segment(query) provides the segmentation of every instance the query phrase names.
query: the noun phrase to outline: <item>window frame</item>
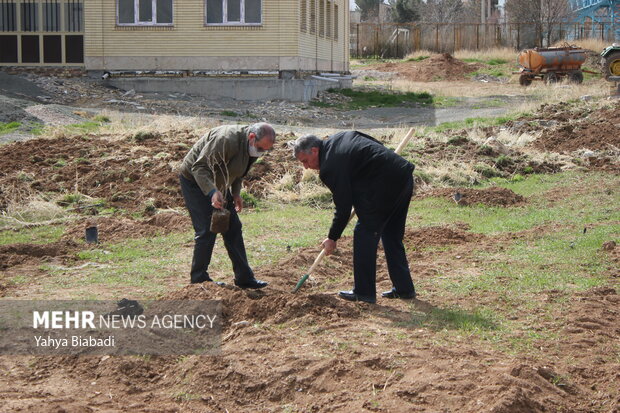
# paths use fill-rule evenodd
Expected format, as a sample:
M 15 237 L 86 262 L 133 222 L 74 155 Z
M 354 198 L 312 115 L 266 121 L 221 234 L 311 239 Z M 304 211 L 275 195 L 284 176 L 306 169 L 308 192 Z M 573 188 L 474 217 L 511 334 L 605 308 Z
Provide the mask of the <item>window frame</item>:
M 4 33 L 15 32 L 19 31 L 20 26 L 20 22 L 18 16 L 18 12 L 19 6 L 17 1 L 1 2 L 0 4 L 0 8 L 3 9 L 0 24 L 0 33 Z
M 263 0 L 258 0 L 260 4 L 260 22 L 256 23 L 251 22 L 249 23 L 245 22 L 245 12 L 246 0 L 240 0 L 240 21 L 228 22 L 228 0 L 216 0 L 218 1 L 222 1 L 222 23 L 212 23 L 208 22 L 207 9 L 207 4 L 209 0 L 204 0 L 204 25 L 207 27 L 228 26 L 226 27 L 235 26 L 263 26 Z
M 61 21 L 62 9 L 62 4 L 58 2 L 47 2 L 42 4 L 42 31 L 49 33 L 52 32 L 58 32 L 62 31 Z
M 30 3 L 22 2 L 20 5 L 19 11 L 20 15 L 19 22 L 20 23 L 18 31 L 26 32 L 31 33 L 40 31 L 39 18 L 41 11 L 39 5 L 42 3 L 34 2 Z M 31 11 L 27 12 L 25 11 L 30 6 Z
M 147 0 L 132 0 L 134 3 L 134 19 L 133 23 L 120 23 L 120 2 L 123 0 L 116 0 L 116 25 L 126 27 L 126 26 L 135 27 L 137 26 L 142 27 L 146 26 L 149 27 L 169 27 L 174 26 L 174 6 L 175 0 L 171 0 L 171 23 L 162 23 L 154 22 L 157 17 L 157 0 L 151 0 L 152 4 L 152 15 L 153 21 L 147 22 L 139 21 L 140 10 L 139 7 L 141 1 L 149 1 Z

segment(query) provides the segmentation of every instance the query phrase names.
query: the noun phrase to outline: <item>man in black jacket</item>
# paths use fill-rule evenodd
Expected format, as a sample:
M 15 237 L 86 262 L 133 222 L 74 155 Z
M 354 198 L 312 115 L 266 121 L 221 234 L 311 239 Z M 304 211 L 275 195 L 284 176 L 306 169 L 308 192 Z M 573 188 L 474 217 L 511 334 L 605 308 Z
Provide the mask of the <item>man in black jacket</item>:
M 355 301 L 376 302 L 376 256 L 379 239 L 383 244 L 389 273 L 393 286 L 392 290 L 383 293 L 382 297 L 411 299 L 416 297 L 402 240 L 408 209 L 414 186 L 412 173 L 414 166 L 370 136 L 356 131 L 348 131 L 334 134 L 324 141 L 312 135 L 301 136 L 293 144 L 294 155 L 306 168 L 318 170 L 322 181 L 331 191 L 336 209 L 328 237 L 322 243 L 327 255 L 332 253 L 348 222 L 353 206 L 359 218 L 354 230 L 354 289 L 350 291 L 340 291 L 339 296 L 344 299 Z

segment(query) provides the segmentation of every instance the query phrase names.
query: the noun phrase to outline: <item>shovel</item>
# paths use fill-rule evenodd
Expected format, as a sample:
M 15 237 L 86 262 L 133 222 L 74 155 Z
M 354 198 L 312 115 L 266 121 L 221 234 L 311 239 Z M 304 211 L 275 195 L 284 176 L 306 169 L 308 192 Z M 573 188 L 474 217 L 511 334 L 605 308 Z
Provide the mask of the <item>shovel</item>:
M 292 292 L 296 293 L 310 276 L 314 270 L 322 260 L 325 255 L 325 249 L 323 249 L 317 257 L 306 274 L 298 281 Z M 395 154 L 400 154 L 411 138 L 413 136 L 414 130 L 412 127 L 408 132 L 395 150 Z M 355 210 L 353 207 L 348 222 L 350 222 L 355 215 Z

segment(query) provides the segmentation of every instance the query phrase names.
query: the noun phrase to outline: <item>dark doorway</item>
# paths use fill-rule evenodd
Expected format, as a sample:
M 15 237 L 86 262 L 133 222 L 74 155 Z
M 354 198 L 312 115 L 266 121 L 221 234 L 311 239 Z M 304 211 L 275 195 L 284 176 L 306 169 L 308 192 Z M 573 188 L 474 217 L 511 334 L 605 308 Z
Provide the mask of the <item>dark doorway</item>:
M 39 36 L 35 35 L 22 35 L 21 39 L 22 63 L 40 63 L 39 42 Z
M 62 63 L 62 55 L 61 36 L 53 35 L 48 36 L 44 36 L 44 63 Z
M 0 63 L 17 63 L 18 56 L 17 35 L 4 35 L 0 37 Z
M 66 63 L 84 63 L 83 42 L 83 36 L 79 35 L 66 35 L 65 38 L 65 43 Z

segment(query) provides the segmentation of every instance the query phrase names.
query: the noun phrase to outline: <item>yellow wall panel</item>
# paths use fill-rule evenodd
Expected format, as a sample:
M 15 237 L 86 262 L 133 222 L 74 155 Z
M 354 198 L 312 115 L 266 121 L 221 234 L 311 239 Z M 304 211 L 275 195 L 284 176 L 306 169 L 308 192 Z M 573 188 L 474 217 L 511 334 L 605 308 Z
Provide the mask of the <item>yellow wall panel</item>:
M 299 33 L 299 0 L 262 0 L 262 24 L 255 26 L 205 26 L 205 0 L 173 0 L 173 27 L 139 26 L 117 26 L 116 21 L 116 0 L 88 0 L 85 4 L 85 58 L 104 59 L 108 57 L 123 57 L 134 58 L 142 56 L 152 58 L 193 57 L 255 57 L 298 58 L 345 61 L 346 57 L 344 44 L 347 38 L 343 29 L 347 27 L 345 13 L 349 10 L 348 0 L 336 0 L 339 6 L 339 34 L 338 39 L 317 38 L 313 35 Z M 313 70 L 308 67 L 300 67 L 299 70 Z

